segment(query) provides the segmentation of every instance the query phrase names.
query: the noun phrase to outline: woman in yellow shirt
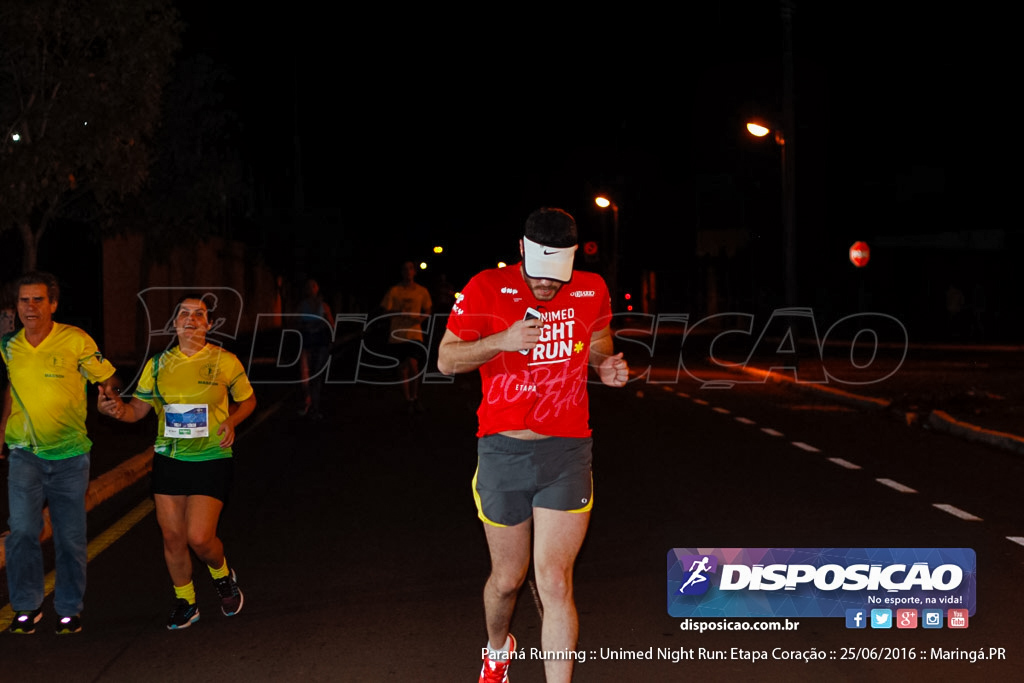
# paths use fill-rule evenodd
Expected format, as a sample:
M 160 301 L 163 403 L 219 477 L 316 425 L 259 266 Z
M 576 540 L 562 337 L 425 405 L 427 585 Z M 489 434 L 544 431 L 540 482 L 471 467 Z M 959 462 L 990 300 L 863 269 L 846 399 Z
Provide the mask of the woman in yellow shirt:
M 233 569 L 227 566 L 223 544 L 217 535 L 218 520 L 228 495 L 233 471 L 232 449 L 236 427 L 253 413 L 257 401 L 241 364 L 233 354 L 205 340 L 210 326 L 207 307 L 200 295 L 187 295 L 178 303 L 174 323 L 179 345 L 148 360 L 131 401 L 125 404 L 115 392 L 100 393 L 99 411 L 120 421 L 135 422 L 145 417 L 153 407 L 159 421 L 153 461 L 152 486 L 158 522 L 162 533 L 165 559 L 177 600 L 166 627 L 173 629 L 186 628 L 200 619 L 193 582 L 190 548 L 208 567 L 221 600 L 221 611 L 228 617 L 240 612 L 244 600 Z

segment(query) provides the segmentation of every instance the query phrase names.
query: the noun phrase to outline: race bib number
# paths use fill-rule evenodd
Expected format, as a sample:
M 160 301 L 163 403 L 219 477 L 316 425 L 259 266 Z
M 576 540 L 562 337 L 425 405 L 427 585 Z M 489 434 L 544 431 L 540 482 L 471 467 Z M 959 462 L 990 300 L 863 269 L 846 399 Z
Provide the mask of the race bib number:
M 200 438 L 209 436 L 208 421 L 208 408 L 206 404 L 166 404 L 164 408 L 164 436 L 171 438 Z

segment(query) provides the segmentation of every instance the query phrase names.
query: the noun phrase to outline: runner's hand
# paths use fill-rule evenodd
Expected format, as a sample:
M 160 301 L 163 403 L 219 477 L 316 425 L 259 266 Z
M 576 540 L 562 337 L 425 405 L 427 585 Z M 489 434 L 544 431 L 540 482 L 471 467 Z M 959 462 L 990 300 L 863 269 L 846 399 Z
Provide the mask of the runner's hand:
M 622 351 L 619 353 L 605 358 L 598 367 L 597 371 L 600 378 L 603 383 L 609 386 L 616 387 L 621 387 L 625 385 L 628 380 L 628 363 L 624 360 Z
M 235 429 L 230 419 L 222 423 L 221 424 L 217 431 L 217 435 L 223 435 L 219 445 L 222 447 L 226 448 L 231 446 L 235 438 Z
M 504 332 L 505 337 L 501 346 L 502 351 L 517 351 L 534 349 L 539 340 L 544 323 L 539 319 L 518 320 Z
M 125 411 L 125 404 L 115 390 L 110 389 L 108 394 L 108 388 L 100 384 L 97 407 L 100 413 L 106 415 L 115 419 L 120 420 Z

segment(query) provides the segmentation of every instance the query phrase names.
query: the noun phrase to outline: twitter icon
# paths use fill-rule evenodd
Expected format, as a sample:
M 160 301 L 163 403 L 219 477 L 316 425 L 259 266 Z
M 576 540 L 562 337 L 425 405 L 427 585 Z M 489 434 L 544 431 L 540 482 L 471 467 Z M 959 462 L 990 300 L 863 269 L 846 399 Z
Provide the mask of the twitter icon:
M 892 628 L 892 613 L 890 609 L 871 609 L 871 627 L 877 629 L 888 629 Z

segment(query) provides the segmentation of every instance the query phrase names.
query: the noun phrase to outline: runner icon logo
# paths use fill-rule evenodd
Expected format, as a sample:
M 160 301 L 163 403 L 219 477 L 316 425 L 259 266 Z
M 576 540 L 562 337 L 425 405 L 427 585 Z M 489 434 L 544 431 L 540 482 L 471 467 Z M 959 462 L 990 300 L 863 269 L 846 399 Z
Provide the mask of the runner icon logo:
M 707 573 L 717 573 L 718 559 L 713 555 L 692 555 L 680 558 L 680 565 L 688 568 L 678 592 L 684 595 L 701 595 L 707 592 L 710 582 Z

